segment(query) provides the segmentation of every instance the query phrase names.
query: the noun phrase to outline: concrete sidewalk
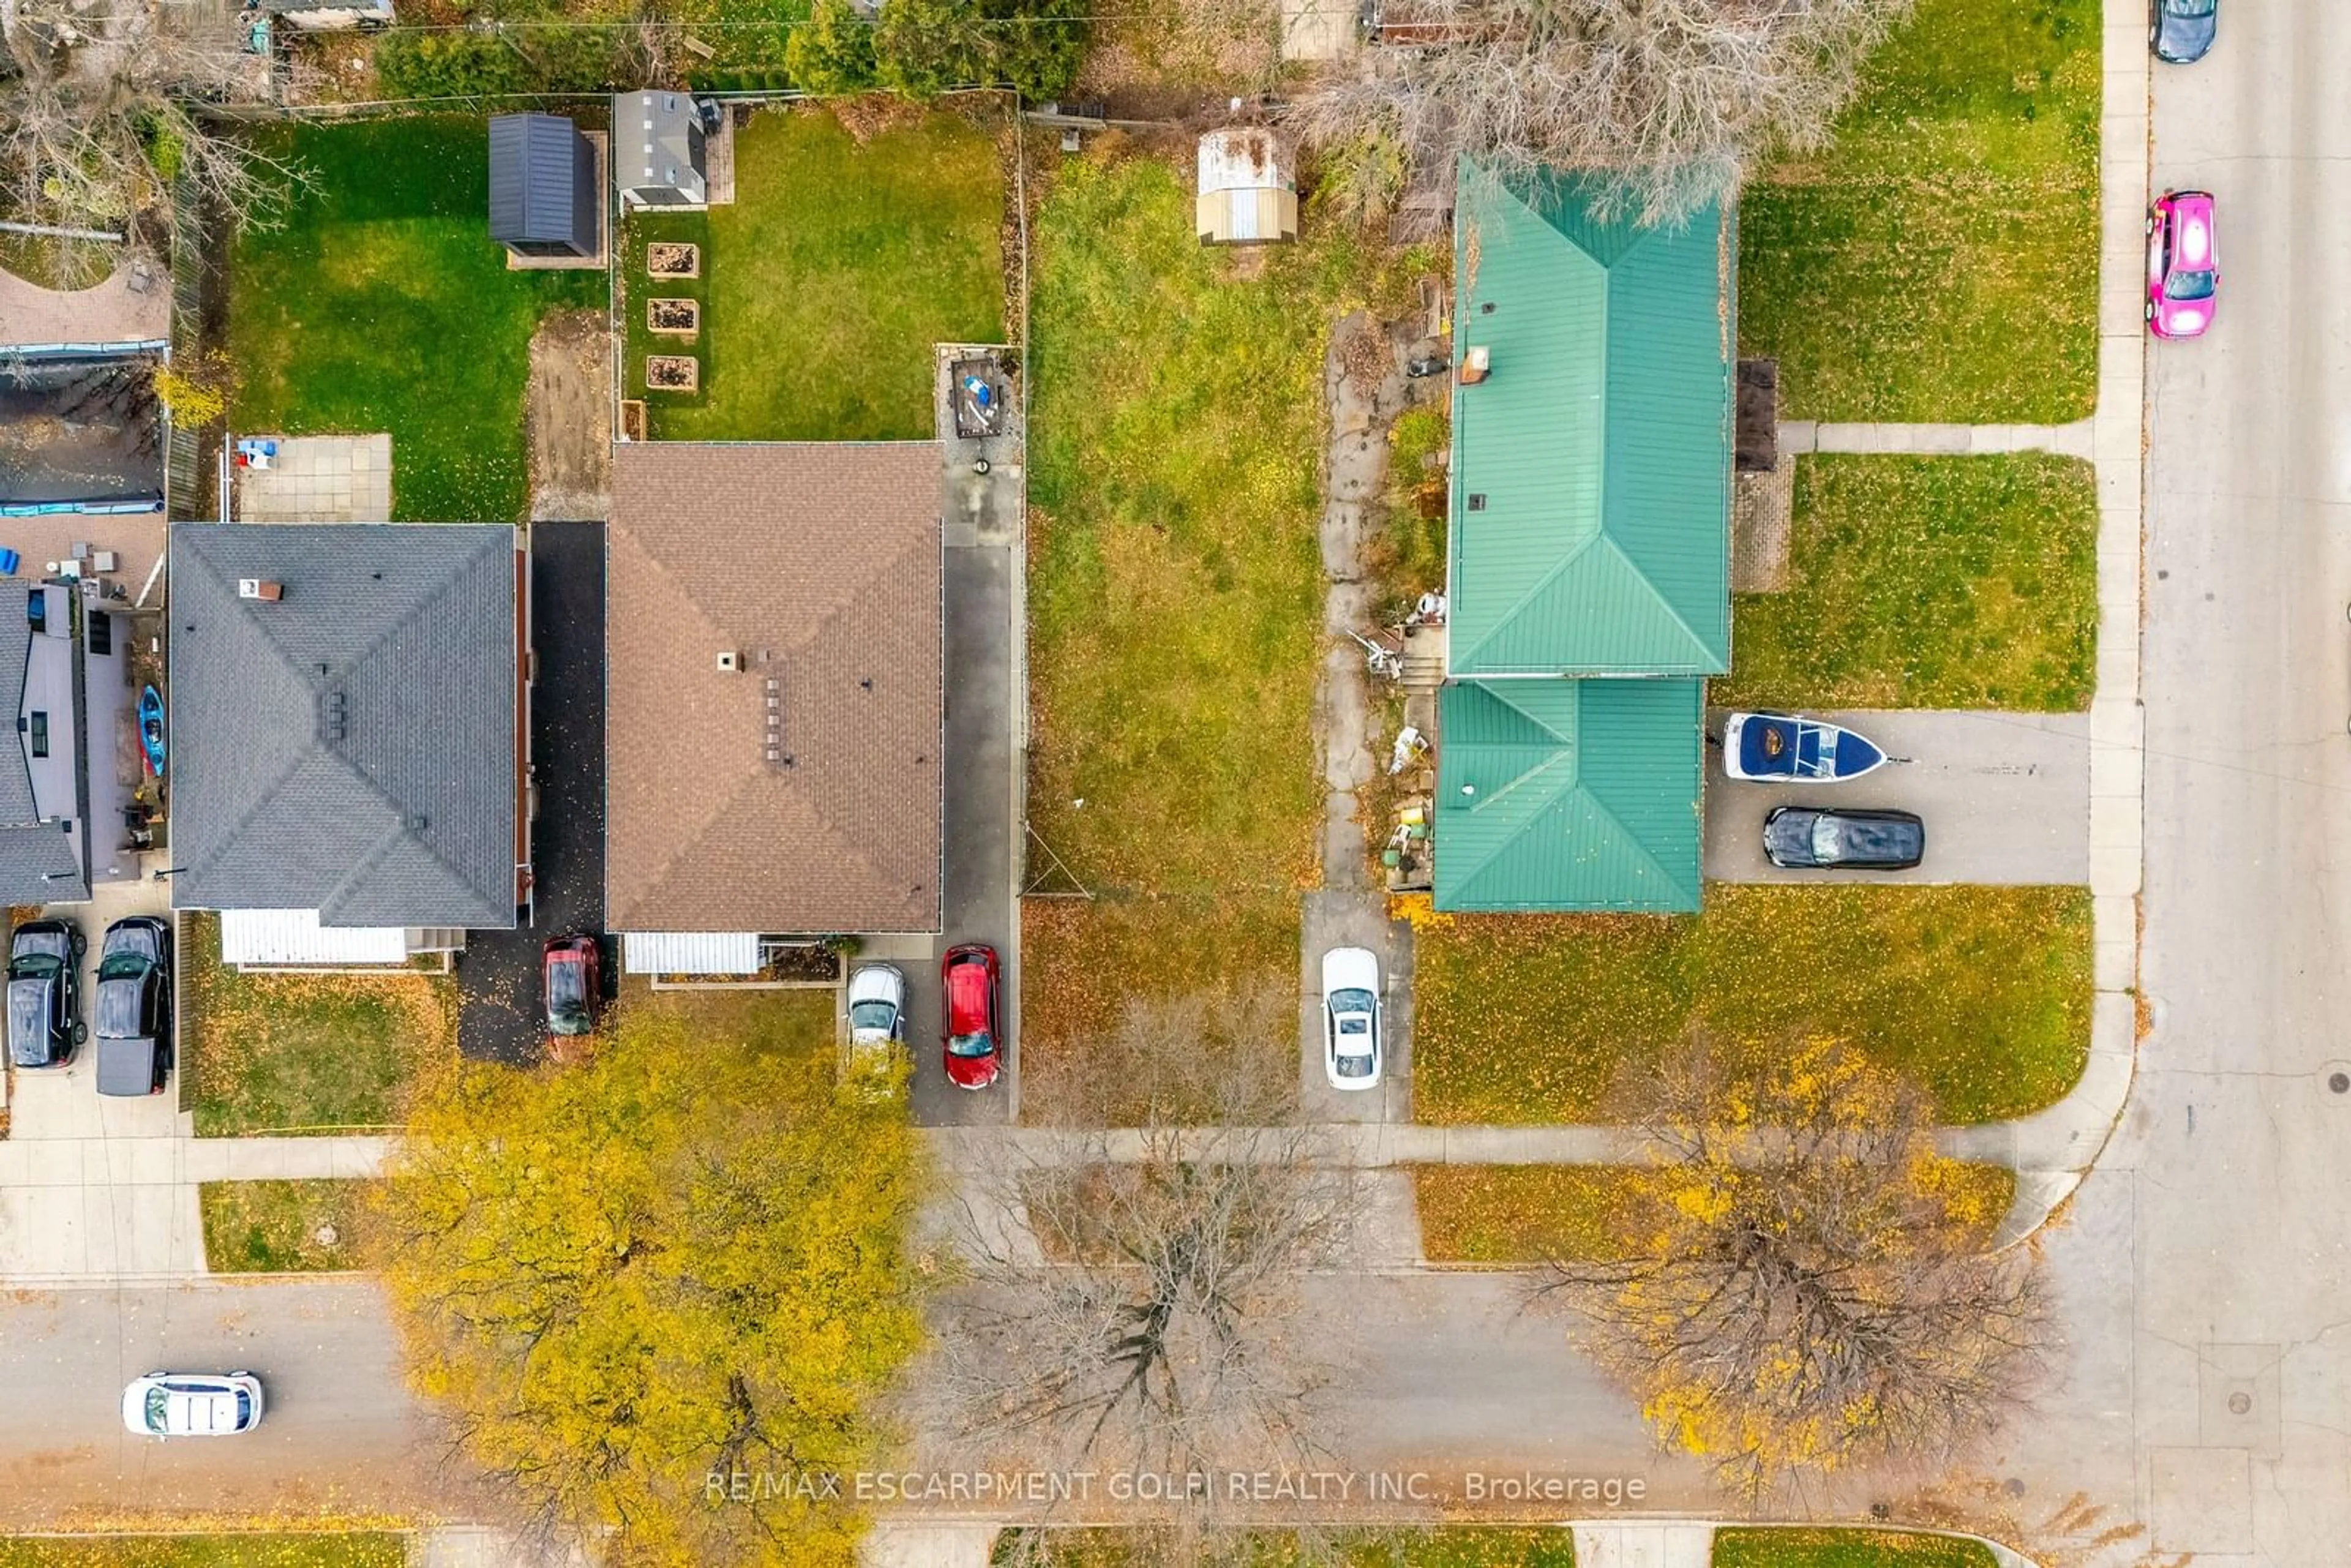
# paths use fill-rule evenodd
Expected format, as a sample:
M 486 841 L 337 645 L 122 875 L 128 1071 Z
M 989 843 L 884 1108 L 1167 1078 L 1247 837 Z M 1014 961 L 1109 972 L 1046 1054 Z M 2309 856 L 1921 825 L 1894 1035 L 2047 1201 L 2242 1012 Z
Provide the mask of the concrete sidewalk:
M 1782 455 L 1817 453 L 1928 455 L 1992 455 L 2037 450 L 2090 460 L 2095 448 L 2095 421 L 2084 420 L 2063 425 L 2028 424 L 1859 423 L 1789 421 L 1778 425 L 1779 450 Z
M 1708 880 L 1734 883 L 1891 882 L 1928 883 L 2086 884 L 2091 881 L 2090 788 L 2091 722 L 2088 716 L 1914 710 L 1816 714 L 1857 731 L 1897 758 L 1863 779 L 1840 784 L 1803 786 L 1731 781 L 1723 772 L 1719 754 L 1709 751 L 1703 870 Z M 1771 865 L 1762 852 L 1762 822 L 1767 811 L 1780 804 L 1904 809 L 1919 814 L 1927 824 L 1928 853 L 1922 865 L 1904 873 L 1788 871 Z M 1707 729 L 1719 736 L 1723 714 L 1710 712 Z

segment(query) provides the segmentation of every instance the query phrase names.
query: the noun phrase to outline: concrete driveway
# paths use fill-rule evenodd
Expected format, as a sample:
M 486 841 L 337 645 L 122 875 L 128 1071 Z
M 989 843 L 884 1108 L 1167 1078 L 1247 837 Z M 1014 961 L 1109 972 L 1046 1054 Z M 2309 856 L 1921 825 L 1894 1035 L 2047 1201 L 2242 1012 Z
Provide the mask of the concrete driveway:
M 545 938 L 572 931 L 601 933 L 603 921 L 604 727 L 603 632 L 604 527 L 599 522 L 533 523 L 532 622 L 538 673 L 532 697 L 532 763 L 538 788 L 538 814 L 532 826 L 535 924 L 507 931 L 474 931 L 457 965 L 460 1051 L 469 1058 L 527 1065 L 538 1061 L 546 1046 L 539 965 Z M 607 952 L 607 977 L 617 976 L 614 953 Z
M 465 1478 L 440 1472 L 431 1423 L 403 1387 L 397 1345 L 380 1291 L 370 1281 L 344 1279 L 57 1291 L 19 1291 L 0 1298 L 0 1386 L 9 1390 L 0 1430 L 0 1528 L 73 1527 L 81 1521 L 177 1514 L 219 1517 L 327 1512 L 486 1517 Z M 251 1370 L 262 1379 L 269 1407 L 256 1432 L 234 1439 L 167 1441 L 131 1436 L 119 1417 L 120 1391 L 130 1379 L 152 1370 Z
M 1866 881 L 1934 883 L 2086 884 L 2090 879 L 2089 785 L 2089 716 L 1915 710 L 1809 714 L 1856 730 L 1897 758 L 1862 779 L 1836 785 L 1796 786 L 1730 781 L 1723 772 L 1719 748 L 1708 747 L 1703 873 L 1709 880 L 1736 883 Z M 1923 864 L 1906 873 L 1784 871 L 1771 865 L 1761 852 L 1762 821 L 1769 810 L 1782 803 L 1897 809 L 1917 812 L 1928 825 L 1928 852 Z M 1708 713 L 1708 732 L 1719 735 L 1724 713 Z
M 1412 1120 L 1411 1059 L 1413 977 L 1408 927 L 1386 918 L 1384 910 L 1357 893 L 1323 891 L 1304 894 L 1300 1045 L 1300 1114 L 1302 1120 L 1318 1123 L 1408 1123 Z M 1341 1091 L 1331 1086 L 1326 1071 L 1321 963 L 1325 950 L 1341 946 L 1364 946 L 1377 956 L 1383 983 L 1382 1013 L 1384 1065 L 1380 1085 L 1373 1090 Z
M 66 1069 L 8 1072 L 8 1135 L 0 1141 L 0 1281 L 185 1274 L 202 1267 L 202 1239 L 193 1186 L 185 1183 L 183 1143 L 193 1135 L 192 1120 L 179 1110 L 177 1063 L 163 1095 L 115 1098 L 95 1092 L 95 1044 L 87 1041 Z M 89 1019 L 94 1000 L 96 966 L 104 928 L 129 915 L 169 915 L 169 884 L 144 878 L 96 884 L 92 902 L 42 912 L 76 924 L 88 939 L 80 977 L 83 1017 Z

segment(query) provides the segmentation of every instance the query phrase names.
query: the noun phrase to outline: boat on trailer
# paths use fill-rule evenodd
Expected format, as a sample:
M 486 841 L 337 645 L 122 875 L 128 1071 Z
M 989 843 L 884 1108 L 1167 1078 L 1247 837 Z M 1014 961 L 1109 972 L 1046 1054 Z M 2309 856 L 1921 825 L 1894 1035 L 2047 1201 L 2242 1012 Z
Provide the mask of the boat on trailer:
M 1790 715 L 1735 712 L 1726 719 L 1722 740 L 1725 772 L 1733 779 L 1831 783 L 1859 778 L 1889 760 L 1884 750 L 1857 733 L 1831 723 Z

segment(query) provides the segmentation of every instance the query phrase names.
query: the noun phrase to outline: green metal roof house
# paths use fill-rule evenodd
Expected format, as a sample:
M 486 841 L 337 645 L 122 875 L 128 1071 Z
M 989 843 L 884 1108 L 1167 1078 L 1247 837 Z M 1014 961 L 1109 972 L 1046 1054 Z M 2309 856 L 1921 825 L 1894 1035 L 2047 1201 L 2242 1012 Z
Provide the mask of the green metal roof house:
M 1441 775 L 1436 822 L 1436 903 L 1440 909 L 1694 912 L 1699 901 L 1702 682 L 1692 677 L 1649 680 L 1541 680 L 1453 683 L 1440 690 Z
M 1703 680 L 1729 667 L 1729 522 L 1733 433 L 1735 232 L 1729 213 L 1711 205 L 1682 227 L 1648 229 L 1593 215 L 1594 185 L 1572 175 L 1504 179 L 1464 163 L 1458 206 L 1447 686 L 1441 692 L 1435 903 L 1444 910 L 1696 911 L 1699 902 Z

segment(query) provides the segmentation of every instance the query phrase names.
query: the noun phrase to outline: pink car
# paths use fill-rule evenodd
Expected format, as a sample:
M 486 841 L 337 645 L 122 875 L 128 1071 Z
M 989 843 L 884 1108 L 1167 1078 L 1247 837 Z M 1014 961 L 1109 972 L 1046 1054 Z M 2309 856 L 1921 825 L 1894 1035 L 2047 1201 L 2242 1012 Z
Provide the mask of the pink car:
M 2153 333 L 2168 340 L 2200 336 L 2213 319 L 2218 274 L 2212 196 L 2203 192 L 2183 191 L 2165 193 L 2156 201 L 2146 228 L 2148 235 L 2147 297 L 2144 313 Z

